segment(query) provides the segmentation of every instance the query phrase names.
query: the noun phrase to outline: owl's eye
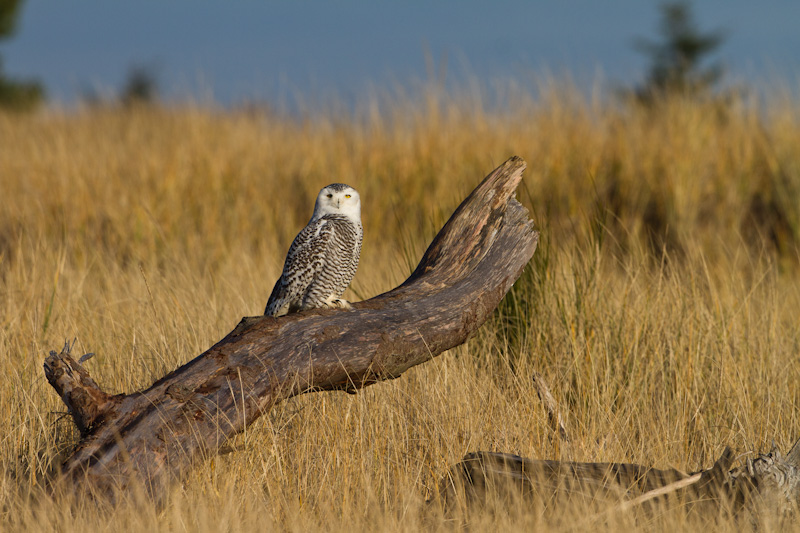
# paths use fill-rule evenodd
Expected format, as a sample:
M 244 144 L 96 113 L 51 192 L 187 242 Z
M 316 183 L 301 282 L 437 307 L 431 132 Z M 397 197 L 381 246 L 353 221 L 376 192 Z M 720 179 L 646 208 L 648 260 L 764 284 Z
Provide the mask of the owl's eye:
M 346 194 L 345 197 L 347 198 L 351 198 L 351 195 L 350 194 Z
M 330 193 L 328 194 L 327 195 L 328 198 L 332 198 L 333 195 Z

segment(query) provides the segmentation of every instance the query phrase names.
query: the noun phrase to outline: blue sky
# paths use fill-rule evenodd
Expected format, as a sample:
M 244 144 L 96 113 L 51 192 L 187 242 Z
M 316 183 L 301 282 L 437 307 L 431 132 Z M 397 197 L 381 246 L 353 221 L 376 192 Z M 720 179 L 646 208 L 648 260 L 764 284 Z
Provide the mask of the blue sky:
M 71 104 L 87 89 L 110 94 L 121 85 L 131 65 L 154 66 L 165 97 L 211 98 L 225 105 L 245 100 L 273 101 L 292 95 L 357 97 L 370 87 L 425 78 L 425 50 L 440 63 L 446 57 L 448 77 L 476 76 L 488 80 L 508 78 L 529 79 L 533 74 L 568 73 L 588 83 L 600 72 L 610 82 L 631 83 L 642 78 L 647 61 L 631 47 L 636 36 L 655 37 L 658 18 L 657 0 L 600 1 L 596 0 L 528 1 L 519 0 L 475 1 L 332 1 L 310 0 L 264 2 L 252 0 L 217 2 L 201 0 L 138 0 L 134 2 L 91 0 L 26 0 L 16 36 L 0 45 L 6 74 L 41 79 L 52 101 Z M 763 87 L 780 80 L 796 87 L 800 74 L 800 3 L 795 0 L 700 0 L 693 3 L 697 21 L 702 29 L 725 29 L 728 37 L 716 56 L 727 66 L 731 79 Z

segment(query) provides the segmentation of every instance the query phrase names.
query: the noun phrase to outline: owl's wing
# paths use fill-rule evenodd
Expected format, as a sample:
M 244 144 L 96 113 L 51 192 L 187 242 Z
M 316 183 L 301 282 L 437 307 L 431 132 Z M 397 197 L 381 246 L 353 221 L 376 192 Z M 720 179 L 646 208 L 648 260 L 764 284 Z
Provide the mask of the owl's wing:
M 323 218 L 307 225 L 295 238 L 288 252 L 281 277 L 276 283 L 267 304 L 265 311 L 266 315 L 275 316 L 289 303 L 303 294 L 317 273 L 321 271 L 325 264 L 325 255 L 332 237 L 334 230 L 333 226 Z

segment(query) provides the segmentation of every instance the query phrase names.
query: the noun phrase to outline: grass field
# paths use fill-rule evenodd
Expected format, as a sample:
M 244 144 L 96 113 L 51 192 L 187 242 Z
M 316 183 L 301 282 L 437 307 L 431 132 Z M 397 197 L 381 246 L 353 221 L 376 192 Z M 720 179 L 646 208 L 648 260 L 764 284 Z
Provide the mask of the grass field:
M 788 449 L 800 433 L 800 102 L 774 93 L 763 101 L 741 97 L 724 102 L 670 101 L 651 111 L 582 96 L 566 83 L 542 85 L 536 97 L 517 90 L 490 107 L 477 93 L 444 94 L 431 88 L 421 100 L 386 95 L 351 114 L 323 110 L 303 117 L 199 107 L 103 109 L 0 116 L 0 505 L 3 529 L 11 531 L 217 531 L 290 530 L 407 531 L 458 528 L 424 509 L 446 469 L 470 450 L 496 450 L 537 458 L 633 462 L 692 470 L 709 467 L 727 444 L 738 451 Z M 95 352 L 86 368 L 111 393 L 137 391 L 209 347 L 246 315 L 260 315 L 292 238 L 308 219 L 319 188 L 343 180 L 361 192 L 365 233 L 362 260 L 348 299 L 367 299 L 405 280 L 434 234 L 464 196 L 493 168 L 515 153 L 529 163 L 519 195 L 541 231 L 540 245 L 529 268 L 476 338 L 393 381 L 372 386 L 357 394 L 311 393 L 279 405 L 231 443 L 233 451 L 199 467 L 160 510 L 133 495 L 129 502 L 110 511 L 65 494 L 41 498 L 42 481 L 77 441 L 72 423 L 41 371 L 45 354 L 75 337 L 77 353 Z M 571 447 L 559 444 L 530 379 L 535 371 L 545 377 L 567 418 Z M 623 514 L 610 519 L 564 518 L 555 529 L 659 528 L 660 521 L 638 522 Z M 474 523 L 476 530 L 538 523 L 539 516 L 519 510 Z M 689 531 L 693 526 L 673 516 L 662 518 Z

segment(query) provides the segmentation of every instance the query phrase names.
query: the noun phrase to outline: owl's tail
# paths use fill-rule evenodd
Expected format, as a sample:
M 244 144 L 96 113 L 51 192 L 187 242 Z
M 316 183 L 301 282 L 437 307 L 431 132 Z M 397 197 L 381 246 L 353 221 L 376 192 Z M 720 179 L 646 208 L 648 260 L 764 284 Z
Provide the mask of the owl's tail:
M 287 303 L 287 288 L 283 281 L 283 277 L 280 277 L 276 283 L 272 291 L 267 303 L 264 314 L 268 316 L 278 316 L 286 305 Z

